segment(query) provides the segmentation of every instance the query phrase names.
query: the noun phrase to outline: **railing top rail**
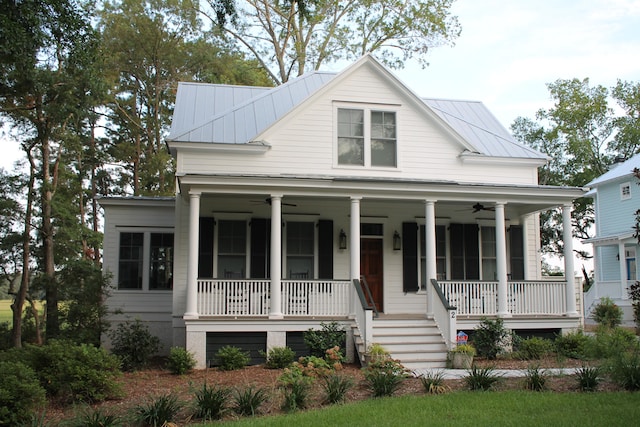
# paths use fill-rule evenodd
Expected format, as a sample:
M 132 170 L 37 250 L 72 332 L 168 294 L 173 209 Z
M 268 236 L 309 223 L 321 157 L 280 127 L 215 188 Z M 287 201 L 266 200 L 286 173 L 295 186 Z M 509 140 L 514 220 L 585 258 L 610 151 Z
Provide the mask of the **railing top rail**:
M 450 310 L 457 310 L 457 308 L 451 305 L 450 304 L 449 302 L 445 297 L 440 286 L 439 285 L 437 280 L 435 279 L 431 279 L 432 286 L 433 286 L 435 290 L 445 309 Z
M 377 317 L 378 314 L 376 308 L 368 303 L 362 289 L 361 283 L 359 279 L 353 279 L 352 282 L 355 288 L 360 301 L 361 305 L 364 310 L 373 310 L 375 313 Z

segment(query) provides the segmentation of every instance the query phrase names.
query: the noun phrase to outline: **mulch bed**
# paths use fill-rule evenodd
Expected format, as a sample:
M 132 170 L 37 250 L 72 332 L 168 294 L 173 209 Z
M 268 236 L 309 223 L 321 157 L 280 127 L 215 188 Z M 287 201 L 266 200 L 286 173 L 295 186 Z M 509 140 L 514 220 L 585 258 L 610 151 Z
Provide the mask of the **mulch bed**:
M 126 373 L 119 379 L 123 392 L 121 398 L 92 405 L 92 408 L 121 415 L 133 413 L 135 406 L 148 403 L 159 396 L 171 393 L 177 396 L 183 402 L 193 402 L 193 391 L 201 388 L 204 383 L 210 386 L 215 385 L 240 389 L 250 386 L 266 388 L 271 398 L 260 407 L 262 415 L 282 414 L 282 394 L 278 387 L 278 378 L 283 371 L 266 369 L 262 366 L 253 366 L 235 371 L 220 371 L 216 369 L 197 370 L 182 376 L 172 375 L 169 371 L 156 367 L 142 371 Z M 525 361 L 505 359 L 491 361 L 475 358 L 476 365 L 483 367 L 492 366 L 498 369 L 526 369 L 532 365 L 547 368 L 560 368 L 579 367 L 583 365 L 584 361 L 568 359 L 559 361 L 553 357 L 537 361 Z M 347 392 L 346 401 L 353 402 L 373 398 L 367 386 L 360 366 L 347 364 L 343 368 L 341 374 L 352 377 L 355 385 Z M 80 412 L 78 407 L 51 404 L 47 410 L 47 418 L 53 426 L 66 419 L 72 418 Z M 556 392 L 576 392 L 576 380 L 571 375 L 547 378 L 547 389 Z M 407 378 L 396 395 L 417 394 L 424 394 L 424 388 L 418 378 Z M 524 390 L 524 378 L 502 378 L 496 389 L 501 390 Z M 323 406 L 323 389 L 317 380 L 312 389 L 309 400 L 309 410 Z M 464 380 L 458 379 L 444 381 L 451 392 L 465 389 Z M 603 381 L 599 387 L 599 391 L 611 391 L 620 389 L 608 381 Z M 190 421 L 187 409 L 177 425 L 181 426 L 188 425 Z M 231 419 L 237 416 L 230 413 L 227 417 Z

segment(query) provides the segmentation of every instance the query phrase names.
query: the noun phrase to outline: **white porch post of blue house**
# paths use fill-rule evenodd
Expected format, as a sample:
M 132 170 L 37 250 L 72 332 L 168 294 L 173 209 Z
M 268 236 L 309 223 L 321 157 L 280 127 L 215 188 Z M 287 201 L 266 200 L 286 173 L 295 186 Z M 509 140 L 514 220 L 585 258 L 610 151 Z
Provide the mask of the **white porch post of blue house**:
M 573 241 L 571 215 L 572 204 L 565 204 L 562 209 L 563 223 L 563 233 L 564 255 L 566 290 L 566 316 L 577 316 L 575 290 L 574 258 L 573 247 Z
M 270 287 L 270 298 L 271 304 L 269 318 L 283 318 L 282 307 L 281 271 L 282 259 L 282 229 L 281 206 L 282 195 L 271 195 L 271 219 L 270 274 L 271 278 Z
M 197 305 L 197 280 L 198 272 L 199 228 L 200 204 L 201 193 L 196 191 L 189 192 L 189 236 L 187 274 L 187 284 L 186 307 L 184 319 L 197 319 L 199 316 Z
M 626 260 L 625 246 L 624 241 L 620 240 L 618 244 L 618 257 L 620 276 L 620 293 L 622 300 L 629 299 L 627 289 L 627 279 L 628 275 L 627 271 Z
M 426 255 L 426 284 L 425 282 L 427 301 L 427 316 L 433 317 L 435 292 L 431 283 L 431 279 L 437 279 L 436 246 L 436 229 L 435 206 L 435 200 L 425 200 L 425 229 Z
M 506 239 L 505 204 L 505 202 L 497 202 L 495 205 L 495 219 L 496 241 L 496 264 L 498 284 L 498 311 L 497 315 L 500 317 L 511 317 L 508 307 L 508 287 L 507 264 Z

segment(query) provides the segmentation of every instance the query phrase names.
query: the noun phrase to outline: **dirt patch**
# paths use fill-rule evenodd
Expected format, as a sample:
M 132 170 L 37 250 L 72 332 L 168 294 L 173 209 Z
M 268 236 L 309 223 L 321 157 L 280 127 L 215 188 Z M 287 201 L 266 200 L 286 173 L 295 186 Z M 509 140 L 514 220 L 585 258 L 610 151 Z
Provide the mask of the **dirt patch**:
M 262 366 L 251 366 L 241 370 L 224 372 L 216 369 L 197 370 L 187 375 L 176 376 L 158 367 L 142 371 L 123 374 L 119 381 L 122 386 L 123 394 L 121 398 L 100 403 L 91 407 L 95 409 L 101 409 L 109 413 L 124 415 L 132 413 L 138 405 L 148 403 L 154 398 L 171 392 L 184 403 L 193 402 L 193 391 L 201 388 L 203 384 L 223 386 L 241 390 L 249 386 L 265 388 L 271 398 L 260 408 L 263 415 L 281 414 L 282 394 L 278 387 L 278 378 L 283 371 L 266 369 Z M 531 366 L 537 366 L 545 368 L 557 368 L 580 367 L 584 362 L 577 360 L 548 358 L 540 361 L 525 361 L 508 359 L 490 360 L 477 359 L 476 364 L 483 367 L 492 366 L 498 369 L 525 369 Z M 347 393 L 347 402 L 353 402 L 372 398 L 359 365 L 344 365 L 341 374 L 352 378 L 355 384 Z M 572 375 L 547 378 L 547 388 L 552 391 L 561 392 L 576 392 L 576 380 Z M 78 408 L 51 405 L 47 411 L 47 419 L 54 425 L 73 417 L 78 413 Z M 423 394 L 424 389 L 420 380 L 416 378 L 407 378 L 396 395 Z M 311 391 L 309 410 L 323 406 L 324 394 L 320 382 L 316 380 Z M 502 378 L 496 389 L 507 390 L 523 389 L 525 385 L 524 378 Z M 448 391 L 457 391 L 465 388 L 464 379 L 445 380 Z M 186 408 L 177 424 L 181 426 L 188 425 L 190 421 L 188 408 Z M 618 390 L 612 383 L 605 380 L 598 389 L 605 391 Z M 230 413 L 229 418 L 236 417 Z

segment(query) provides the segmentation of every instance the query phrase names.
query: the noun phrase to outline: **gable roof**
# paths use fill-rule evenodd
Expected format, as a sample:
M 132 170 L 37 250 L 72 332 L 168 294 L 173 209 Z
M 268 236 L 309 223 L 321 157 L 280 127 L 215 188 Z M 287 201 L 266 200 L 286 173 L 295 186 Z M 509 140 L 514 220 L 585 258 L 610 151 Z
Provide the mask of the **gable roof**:
M 518 142 L 481 102 L 425 98 L 417 97 L 387 69 L 369 54 L 341 73 L 317 72 L 308 73 L 275 88 L 258 88 L 238 86 L 186 83 L 179 84 L 169 141 L 229 144 L 244 144 L 254 141 L 255 137 L 275 123 L 336 78 L 367 62 L 384 71 L 386 76 L 412 96 L 457 135 L 474 154 L 491 157 L 521 158 L 547 161 L 547 156 Z
M 605 183 L 619 179 L 625 177 L 629 177 L 633 175 L 632 171 L 636 168 L 640 169 L 640 154 L 636 154 L 636 155 L 632 157 L 624 162 L 614 167 L 610 170 L 599 177 L 593 180 L 585 186 L 590 187 L 596 187 Z

